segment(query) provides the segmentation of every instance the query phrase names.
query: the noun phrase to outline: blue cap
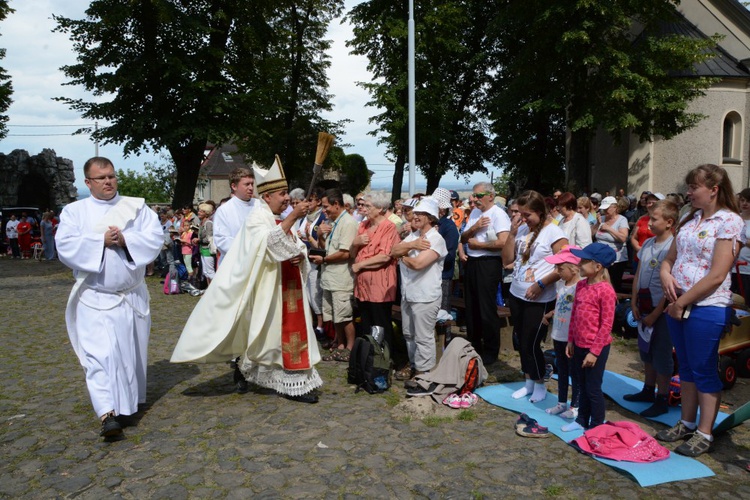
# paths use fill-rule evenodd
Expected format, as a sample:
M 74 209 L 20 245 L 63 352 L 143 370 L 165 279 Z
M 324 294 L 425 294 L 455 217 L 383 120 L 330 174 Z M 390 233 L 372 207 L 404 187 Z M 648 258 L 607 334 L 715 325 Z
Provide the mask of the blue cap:
M 616 252 L 608 246 L 604 244 L 596 242 L 597 243 L 592 243 L 582 249 L 570 249 L 572 254 L 582 259 L 595 261 L 603 266 L 603 267 L 608 268 L 616 261 Z

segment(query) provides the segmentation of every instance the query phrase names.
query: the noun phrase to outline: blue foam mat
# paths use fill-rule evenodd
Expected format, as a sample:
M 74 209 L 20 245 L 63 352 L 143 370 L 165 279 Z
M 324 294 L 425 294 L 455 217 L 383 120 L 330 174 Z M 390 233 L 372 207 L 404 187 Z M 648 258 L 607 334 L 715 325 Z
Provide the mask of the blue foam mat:
M 605 371 L 603 379 L 602 389 L 604 393 L 615 401 L 616 403 L 624 408 L 637 414 L 649 407 L 652 403 L 636 402 L 631 402 L 623 399 L 623 395 L 639 392 L 643 386 L 643 382 L 626 376 L 609 371 Z M 662 423 L 672 427 L 680 420 L 681 412 L 680 407 L 670 407 L 668 413 L 648 419 Z M 719 412 L 714 426 L 715 430 L 725 430 L 720 424 L 730 416 L 723 412 Z
M 624 462 L 593 457 L 595 460 L 622 471 L 633 477 L 639 485 L 644 487 L 676 481 L 709 477 L 715 475 L 710 469 L 699 461 L 670 452 L 668 459 L 652 463 L 644 463 Z M 549 431 L 567 443 L 582 435 L 583 431 L 562 432 L 561 426 L 571 421 L 545 413 L 545 409 L 556 405 L 558 396 L 549 394 L 544 401 L 533 404 L 527 398 L 513 399 L 510 395 L 522 386 L 523 382 L 486 386 L 478 389 L 474 392 L 487 402 L 518 413 L 525 413 L 538 421 L 541 425 L 549 428 Z

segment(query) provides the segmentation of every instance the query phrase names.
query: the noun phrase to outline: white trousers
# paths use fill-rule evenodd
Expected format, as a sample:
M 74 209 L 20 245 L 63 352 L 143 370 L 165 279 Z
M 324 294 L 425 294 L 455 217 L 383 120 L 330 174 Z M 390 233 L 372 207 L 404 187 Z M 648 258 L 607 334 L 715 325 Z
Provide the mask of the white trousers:
M 211 255 L 209 256 L 205 256 L 201 255 L 201 262 L 203 275 L 208 279 L 213 280 L 215 276 L 216 271 L 215 270 L 215 256 Z
M 436 366 L 436 349 L 434 331 L 437 316 L 441 303 L 441 297 L 432 302 L 425 303 L 409 302 L 403 299 L 401 304 L 402 324 L 402 332 L 407 346 L 407 350 L 410 362 L 417 371 L 427 372 Z

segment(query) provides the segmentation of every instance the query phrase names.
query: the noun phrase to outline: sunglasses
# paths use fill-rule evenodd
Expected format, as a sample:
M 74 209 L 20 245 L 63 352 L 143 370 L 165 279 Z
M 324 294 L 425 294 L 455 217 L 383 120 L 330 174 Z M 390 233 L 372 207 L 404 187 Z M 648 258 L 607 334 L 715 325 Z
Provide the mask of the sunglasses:
M 478 193 L 473 193 L 472 196 L 478 199 L 480 199 L 486 196 L 488 196 L 492 193 L 486 192 L 480 192 Z

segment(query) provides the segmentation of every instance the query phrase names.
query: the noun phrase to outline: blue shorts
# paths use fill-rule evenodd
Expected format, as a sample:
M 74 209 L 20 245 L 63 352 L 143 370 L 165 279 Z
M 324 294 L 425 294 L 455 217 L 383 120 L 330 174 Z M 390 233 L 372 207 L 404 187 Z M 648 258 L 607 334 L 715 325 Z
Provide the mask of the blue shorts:
M 687 320 L 678 321 L 668 316 L 668 326 L 677 357 L 681 382 L 692 382 L 696 384 L 697 390 L 703 393 L 716 393 L 721 391 L 723 387 L 718 374 L 718 354 L 719 342 L 732 314 L 731 307 L 699 306 L 694 305 Z

